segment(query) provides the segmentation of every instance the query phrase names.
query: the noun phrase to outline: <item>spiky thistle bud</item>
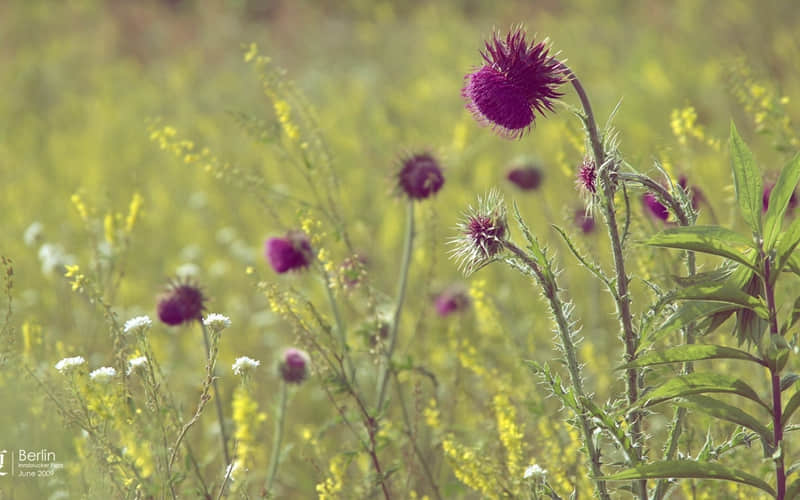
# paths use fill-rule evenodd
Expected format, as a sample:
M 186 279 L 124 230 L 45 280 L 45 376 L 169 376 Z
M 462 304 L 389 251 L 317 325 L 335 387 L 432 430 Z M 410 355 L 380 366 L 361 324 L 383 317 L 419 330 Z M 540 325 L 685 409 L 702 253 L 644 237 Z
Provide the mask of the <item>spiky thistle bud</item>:
M 460 269 L 467 275 L 471 274 L 485 265 L 503 251 L 505 242 L 508 235 L 508 229 L 505 204 L 501 196 L 497 190 L 492 190 L 484 198 L 479 198 L 477 210 L 470 206 L 463 219 L 457 226 L 460 235 L 449 242 L 453 247 L 451 251 L 451 257 L 457 261 Z
M 162 322 L 168 325 L 173 326 L 194 320 L 201 320 L 205 301 L 207 300 L 198 286 L 189 281 L 171 281 L 166 292 L 160 296 L 157 306 L 157 310 L 159 318 Z
M 444 178 L 442 170 L 435 158 L 429 153 L 419 153 L 401 158 L 401 165 L 397 173 L 397 190 L 412 200 L 421 200 L 426 199 L 435 194 L 441 189 L 444 183 Z
M 293 348 L 289 348 L 284 351 L 279 368 L 282 377 L 285 382 L 298 384 L 305 380 L 308 374 L 310 359 L 308 355 L 305 351 Z

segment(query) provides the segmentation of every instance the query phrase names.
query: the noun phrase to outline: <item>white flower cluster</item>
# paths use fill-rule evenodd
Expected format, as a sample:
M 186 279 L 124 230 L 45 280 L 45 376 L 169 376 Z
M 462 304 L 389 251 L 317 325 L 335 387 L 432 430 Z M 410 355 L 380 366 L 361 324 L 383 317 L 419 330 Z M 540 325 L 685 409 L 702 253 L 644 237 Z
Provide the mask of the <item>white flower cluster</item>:
M 85 359 L 81 356 L 75 356 L 62 359 L 55 364 L 55 367 L 60 373 L 65 374 L 73 370 L 81 365 L 85 363 Z
M 543 468 L 537 464 L 533 464 L 526 468 L 523 478 L 527 479 L 544 480 L 547 474 L 547 470 Z
M 117 371 L 112 367 L 102 367 L 92 371 L 89 375 L 90 379 L 94 380 L 98 382 L 105 383 L 109 382 L 111 379 L 117 375 Z
M 147 315 L 132 318 L 125 322 L 124 327 L 124 333 L 128 333 L 132 331 L 148 328 L 152 327 L 152 321 Z
M 221 331 L 230 326 L 231 325 L 231 321 L 228 317 L 221 314 L 215 313 L 210 313 L 203 320 L 203 324 L 207 327 L 217 332 Z
M 240 375 L 244 375 L 254 369 L 260 365 L 260 361 L 251 358 L 246 356 L 242 356 L 237 358 L 232 366 L 233 374 Z
M 128 361 L 128 369 L 127 373 L 129 374 L 138 369 L 142 368 L 146 365 L 148 360 L 145 356 L 138 356 L 140 357 L 133 358 Z

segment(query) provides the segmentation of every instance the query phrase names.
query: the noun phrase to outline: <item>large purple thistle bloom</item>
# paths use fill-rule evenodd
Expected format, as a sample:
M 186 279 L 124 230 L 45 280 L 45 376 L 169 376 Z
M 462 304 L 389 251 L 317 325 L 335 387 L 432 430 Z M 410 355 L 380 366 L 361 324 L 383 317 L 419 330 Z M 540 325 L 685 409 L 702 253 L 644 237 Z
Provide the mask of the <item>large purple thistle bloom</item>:
M 312 258 L 312 252 L 309 240 L 307 236 L 303 231 L 293 230 L 288 232 L 286 237 L 281 238 L 275 237 L 268 239 L 265 243 L 265 255 L 271 266 L 276 272 L 282 274 L 291 271 L 304 269 L 308 267 Z
M 520 138 L 533 124 L 537 113 L 544 116 L 545 112 L 553 110 L 553 100 L 563 96 L 556 88 L 567 81 L 564 72 L 565 67 L 560 61 L 548 55 L 549 49 L 545 41 L 527 44 L 524 31 L 520 28 L 515 28 L 502 41 L 495 32 L 492 40 L 486 43 L 486 50 L 481 53 L 486 63 L 474 72 L 466 75 L 462 95 L 467 101 L 467 107 L 482 124 L 490 125 L 499 135 L 508 138 Z

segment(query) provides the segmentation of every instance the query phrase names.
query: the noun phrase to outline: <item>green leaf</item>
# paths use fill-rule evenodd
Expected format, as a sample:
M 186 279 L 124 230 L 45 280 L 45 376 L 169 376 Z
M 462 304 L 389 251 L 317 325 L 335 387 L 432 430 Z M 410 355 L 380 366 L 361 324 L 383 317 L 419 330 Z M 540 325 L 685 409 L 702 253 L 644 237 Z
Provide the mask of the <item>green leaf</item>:
M 786 209 L 800 179 L 800 153 L 790 160 L 783 169 L 777 182 L 770 193 L 769 203 L 765 219 L 764 248 L 767 251 L 771 250 L 779 234 Z
M 606 481 L 645 479 L 687 478 L 724 480 L 736 482 L 756 487 L 774 496 L 776 492 L 769 484 L 757 477 L 742 471 L 726 467 L 717 463 L 699 462 L 692 460 L 671 460 L 639 465 L 612 475 L 603 477 Z
M 721 302 L 740 306 L 752 310 L 762 318 L 768 318 L 768 313 L 763 300 L 747 293 L 732 283 L 727 283 L 708 285 L 697 285 L 689 287 L 679 291 L 673 296 L 675 300 L 698 300 L 706 302 Z
M 770 409 L 759 397 L 755 390 L 744 381 L 732 376 L 714 373 L 704 373 L 700 372 L 674 377 L 644 396 L 639 404 L 647 407 L 671 400 L 678 397 L 683 397 L 695 394 L 712 393 L 733 393 L 754 401 L 769 411 Z
M 773 280 L 777 278 L 783 268 L 792 257 L 795 249 L 800 241 L 800 218 L 796 218 L 790 225 L 781 235 L 776 246 L 776 258 L 777 264 L 774 269 Z
M 659 352 L 650 352 L 639 357 L 630 363 L 627 364 L 620 368 L 640 367 L 671 363 L 715 359 L 736 359 L 754 362 L 761 365 L 766 365 L 763 361 L 744 351 L 735 348 L 713 345 L 701 345 L 693 344 L 673 347 Z
M 755 264 L 755 249 L 747 238 L 733 231 L 717 226 L 701 226 L 684 226 L 667 229 L 649 238 L 644 243 L 653 246 L 681 249 L 721 256 L 742 264 L 756 271 Z
M 762 439 L 768 442 L 772 441 L 772 431 L 767 427 L 759 422 L 759 420 L 737 407 L 707 396 L 697 395 L 691 395 L 675 402 L 676 405 L 684 407 L 688 409 L 705 413 L 719 419 L 728 421 L 749 429 L 760 435 Z
M 735 124 L 731 121 L 730 144 L 735 191 L 742 215 L 745 221 L 757 236 L 762 236 L 761 216 L 762 208 L 762 181 L 761 176 L 756 166 L 751 152 L 736 130 Z
M 800 495 L 800 479 L 793 482 L 789 487 L 786 492 L 785 498 L 798 498 Z
M 800 408 L 800 391 L 797 391 L 789 400 L 786 404 L 782 414 L 782 424 L 786 425 L 791 417 L 798 408 Z
M 706 316 L 723 312 L 728 312 L 732 313 L 737 307 L 726 303 L 714 302 L 693 301 L 682 304 L 657 330 L 646 336 L 641 345 L 643 347 L 650 345 L 662 338 L 666 335 Z

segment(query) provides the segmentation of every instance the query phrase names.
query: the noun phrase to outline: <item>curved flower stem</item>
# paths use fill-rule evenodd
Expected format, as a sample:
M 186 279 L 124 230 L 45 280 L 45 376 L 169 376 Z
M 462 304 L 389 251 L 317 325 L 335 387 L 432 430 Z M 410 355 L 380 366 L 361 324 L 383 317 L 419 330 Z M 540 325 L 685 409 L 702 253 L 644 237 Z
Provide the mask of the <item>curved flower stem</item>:
M 385 358 L 382 362 L 378 382 L 378 395 L 376 411 L 380 412 L 384 404 L 387 393 L 388 382 L 390 377 L 392 355 L 397 343 L 399 321 L 401 316 L 402 310 L 404 304 L 409 270 L 413 247 L 413 242 L 415 233 L 414 218 L 414 201 L 409 199 L 407 207 L 407 219 L 403 255 L 401 265 L 396 298 L 396 304 L 389 335 L 389 345 L 385 352 Z
M 226 466 L 230 465 L 230 458 L 227 446 L 228 441 L 224 423 L 224 416 L 221 399 L 221 394 L 218 387 L 218 382 L 215 373 L 216 356 L 218 351 L 216 338 L 213 347 L 209 341 L 207 328 L 201 319 L 199 322 L 201 326 L 209 364 L 211 365 L 211 376 L 213 381 L 214 395 L 216 406 L 217 415 L 219 423 L 222 448 L 224 458 Z M 214 336 L 219 335 L 215 333 Z
M 273 446 L 268 477 L 266 482 L 265 491 L 268 496 L 271 492 L 276 475 L 280 459 L 280 452 L 287 402 L 288 383 L 282 380 L 281 382 L 280 397 L 276 422 L 275 425 Z
M 594 428 L 589 417 L 583 409 L 586 396 L 584 391 L 580 365 L 577 359 L 577 350 L 574 344 L 568 320 L 564 310 L 564 306 L 558 294 L 558 286 L 554 278 L 548 278 L 536 262 L 532 259 L 521 249 L 509 241 L 505 241 L 503 245 L 534 272 L 545 296 L 548 300 L 555 319 L 565 355 L 572 385 L 576 393 L 581 412 L 577 415 L 583 434 L 583 438 L 590 460 L 590 465 L 599 498 L 606 500 L 611 500 L 605 481 L 600 479 L 603 475 L 600 466 L 600 451 L 595 447 L 593 434 Z
M 639 341 L 638 335 L 634 329 L 631 308 L 631 298 L 628 287 L 630 279 L 625 268 L 623 249 L 618 227 L 614 197 L 616 179 L 612 178 L 613 165 L 605 165 L 606 159 L 604 149 L 599 137 L 597 126 L 589 99 L 582 85 L 577 77 L 568 67 L 564 66 L 564 72 L 578 95 L 585 113 L 585 122 L 598 172 L 604 200 L 602 207 L 611 244 L 616 277 L 616 289 L 615 299 L 623 335 L 625 350 L 624 360 L 627 364 L 634 360 Z M 638 411 L 633 411 L 627 416 L 631 431 L 631 438 L 637 453 L 636 460 L 640 460 L 643 447 L 642 414 Z M 639 369 L 629 367 L 626 371 L 626 388 L 628 405 L 633 406 L 639 398 Z M 647 500 L 646 480 L 642 479 L 636 482 L 636 492 L 641 500 Z

